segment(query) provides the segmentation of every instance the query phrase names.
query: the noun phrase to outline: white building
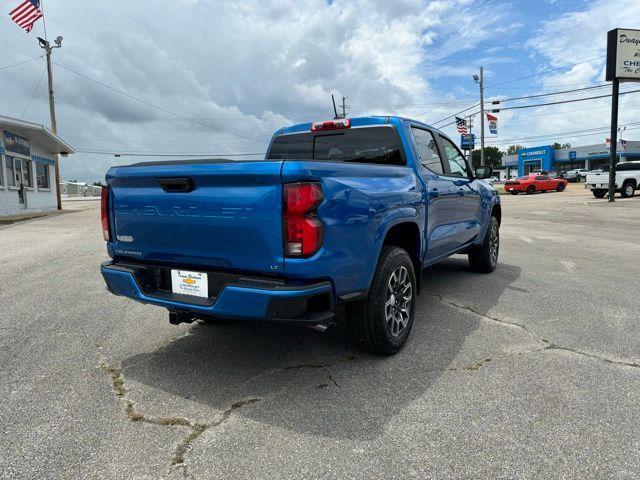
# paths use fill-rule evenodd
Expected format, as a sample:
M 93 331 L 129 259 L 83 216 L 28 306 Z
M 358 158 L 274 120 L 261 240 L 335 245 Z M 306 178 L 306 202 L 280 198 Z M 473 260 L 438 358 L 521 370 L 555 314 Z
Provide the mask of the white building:
M 71 146 L 42 125 L 0 115 L 0 217 L 57 209 L 57 187 L 54 170 L 54 154 L 66 155 L 74 152 Z

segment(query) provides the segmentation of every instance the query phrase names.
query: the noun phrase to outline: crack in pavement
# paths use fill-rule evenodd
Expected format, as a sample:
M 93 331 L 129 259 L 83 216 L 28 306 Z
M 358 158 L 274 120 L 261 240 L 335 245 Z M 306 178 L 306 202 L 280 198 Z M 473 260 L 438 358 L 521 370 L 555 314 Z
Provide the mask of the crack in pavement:
M 227 408 L 217 420 L 206 422 L 195 422 L 183 417 L 172 416 L 164 417 L 148 417 L 136 410 L 134 402 L 127 398 L 129 391 L 126 386 L 124 376 L 121 368 L 112 366 L 105 360 L 100 342 L 96 342 L 97 353 L 99 361 L 99 367 L 110 377 L 113 391 L 117 397 L 125 402 L 124 411 L 128 419 L 133 422 L 138 422 L 161 426 L 183 426 L 189 428 L 190 432 L 177 446 L 172 459 L 170 468 L 181 468 L 184 477 L 188 478 L 185 462 L 185 456 L 195 441 L 208 429 L 218 427 L 228 420 L 235 410 L 260 401 L 260 398 L 250 398 L 237 401 Z
M 478 316 L 483 320 L 493 322 L 501 325 L 520 329 L 526 333 L 531 337 L 545 346 L 542 348 L 523 353 L 533 353 L 539 351 L 555 350 L 562 351 L 576 355 L 597 360 L 607 364 L 640 369 L 640 363 L 615 359 L 556 344 L 535 334 L 523 324 L 518 323 L 505 320 L 482 313 L 470 306 L 457 303 L 439 294 L 425 290 L 425 293 L 440 300 L 442 302 L 449 305 L 472 313 Z M 463 370 L 477 370 L 492 359 L 486 359 L 466 368 L 460 368 Z M 498 359 L 518 355 L 508 354 L 495 358 Z M 477 365 L 479 368 L 472 368 Z
M 543 346 L 545 347 L 520 352 L 514 353 L 509 353 L 501 355 L 494 357 L 489 357 L 472 364 L 459 367 L 451 367 L 446 369 L 446 371 L 451 371 L 455 372 L 464 371 L 475 371 L 479 370 L 488 363 L 503 359 L 514 357 L 527 355 L 543 351 L 549 348 L 548 346 Z

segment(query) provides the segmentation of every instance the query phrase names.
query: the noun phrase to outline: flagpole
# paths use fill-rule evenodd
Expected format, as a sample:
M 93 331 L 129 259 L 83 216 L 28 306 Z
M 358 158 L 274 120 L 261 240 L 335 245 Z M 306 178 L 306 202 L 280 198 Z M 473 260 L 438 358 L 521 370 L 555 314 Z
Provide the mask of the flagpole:
M 44 37 L 48 42 L 46 26 L 45 14 L 43 6 L 43 0 L 40 0 L 40 11 L 42 12 L 42 16 L 44 33 Z

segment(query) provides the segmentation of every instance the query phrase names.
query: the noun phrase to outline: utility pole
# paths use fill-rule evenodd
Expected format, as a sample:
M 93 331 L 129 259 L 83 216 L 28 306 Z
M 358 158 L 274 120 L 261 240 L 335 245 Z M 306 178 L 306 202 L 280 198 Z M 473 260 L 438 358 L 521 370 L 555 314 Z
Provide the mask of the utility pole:
M 346 101 L 347 97 L 342 96 L 342 104 L 341 106 L 342 110 L 342 114 L 341 118 L 346 118 L 346 112 L 347 108 Z
M 61 48 L 62 37 L 58 36 L 54 41 L 55 45 L 52 47 L 48 40 L 38 37 L 39 46 L 45 50 L 46 54 L 47 67 L 50 119 L 51 131 L 57 136 L 57 124 L 55 110 L 54 93 L 53 89 L 52 68 L 51 55 L 53 48 Z M 57 209 L 62 210 L 59 169 L 58 154 L 54 152 L 54 167 L 56 187 Z
M 483 68 L 481 65 L 480 70 L 479 82 L 478 80 L 480 91 L 480 113 L 481 121 L 480 125 L 481 129 L 481 165 L 485 165 L 485 137 L 484 118 L 485 114 L 484 109 L 484 93 L 483 72 Z
M 472 115 L 469 115 L 467 122 L 468 124 L 468 131 L 469 139 L 471 142 L 472 134 L 472 126 L 473 128 L 472 121 Z M 468 153 L 468 160 L 470 165 L 471 165 L 472 159 L 472 155 L 473 147 L 472 149 L 470 144 L 469 146 Z

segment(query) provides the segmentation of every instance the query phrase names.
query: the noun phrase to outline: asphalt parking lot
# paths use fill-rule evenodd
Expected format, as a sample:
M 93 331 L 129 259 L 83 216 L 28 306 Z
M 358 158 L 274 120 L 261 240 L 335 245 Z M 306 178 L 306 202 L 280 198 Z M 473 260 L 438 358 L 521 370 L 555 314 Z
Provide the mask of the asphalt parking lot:
M 98 202 L 73 202 L 71 213 L 0 228 L 0 365 L 0 475 L 4 478 L 249 478 L 265 479 L 336 478 L 638 478 L 640 470 L 640 313 L 640 197 L 609 204 L 588 195 L 579 184 L 562 193 L 504 196 L 500 265 L 492 275 L 470 273 L 465 257 L 455 257 L 423 272 L 423 294 L 418 298 L 416 323 L 408 347 L 392 358 L 369 357 L 349 345 L 340 326 L 324 334 L 313 330 L 257 324 L 192 325 L 170 326 L 165 311 L 107 294 L 97 267 L 106 257 L 100 231 Z

